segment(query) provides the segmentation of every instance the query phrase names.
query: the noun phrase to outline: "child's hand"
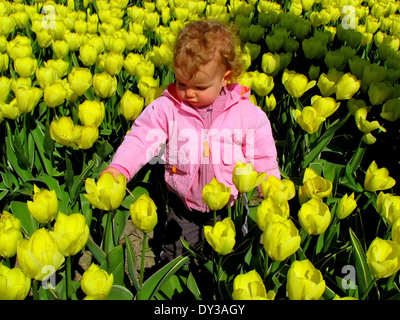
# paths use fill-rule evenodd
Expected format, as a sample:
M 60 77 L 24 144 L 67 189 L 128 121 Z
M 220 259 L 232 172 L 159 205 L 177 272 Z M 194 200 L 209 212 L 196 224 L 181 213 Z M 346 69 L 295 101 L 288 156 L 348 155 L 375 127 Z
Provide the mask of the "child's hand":
M 113 167 L 107 167 L 106 169 L 101 172 L 100 176 L 101 176 L 105 173 L 108 172 L 112 174 L 115 180 L 116 178 L 117 180 L 117 176 L 120 174 L 122 174 L 119 170 Z

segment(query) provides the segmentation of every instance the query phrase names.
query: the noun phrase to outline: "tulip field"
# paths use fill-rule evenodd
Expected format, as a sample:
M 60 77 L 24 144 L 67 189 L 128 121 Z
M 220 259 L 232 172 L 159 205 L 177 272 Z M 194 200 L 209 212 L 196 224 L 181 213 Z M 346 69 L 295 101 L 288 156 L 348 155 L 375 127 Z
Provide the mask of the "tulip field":
M 343 299 L 366 300 L 400 300 L 400 190 L 397 182 L 400 178 L 400 0 L 297 0 L 293 1 L 245 0 L 53 0 L 0 0 L 0 300 L 15 300 L 207 300 L 330 300 Z M 251 163 L 236 163 L 231 179 L 239 191 L 237 203 L 226 218 L 204 228 L 205 241 L 194 247 L 182 239 L 185 254 L 158 268 L 155 257 L 166 214 L 166 192 L 163 163 L 147 164 L 130 182 L 121 174 L 116 180 L 108 172 L 100 177 L 137 117 L 175 79 L 172 64 L 174 39 L 187 22 L 204 18 L 220 20 L 236 28 L 241 41 L 240 52 L 246 67 L 237 82 L 252 89 L 251 100 L 268 115 L 276 143 L 281 180 L 255 170 Z M 215 179 L 203 189 L 203 201 L 213 210 L 225 207 L 231 190 Z M 242 234 L 240 228 L 245 210 L 245 196 L 248 200 L 248 234 Z M 126 230 L 132 224 L 140 237 L 140 246 L 134 246 Z

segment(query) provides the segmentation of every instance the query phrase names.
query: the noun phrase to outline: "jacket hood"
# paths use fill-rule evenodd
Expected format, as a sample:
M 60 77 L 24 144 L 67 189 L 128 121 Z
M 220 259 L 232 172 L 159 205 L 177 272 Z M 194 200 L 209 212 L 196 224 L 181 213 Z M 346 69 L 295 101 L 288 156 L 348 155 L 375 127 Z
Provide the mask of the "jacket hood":
M 226 95 L 228 95 L 226 102 L 223 104 L 225 105 L 224 110 L 228 109 L 241 100 L 249 100 L 251 92 L 250 88 L 241 85 L 237 83 L 232 83 L 234 84 L 230 84 L 224 88 L 226 91 Z M 184 110 L 190 113 L 196 113 L 195 109 L 186 103 L 179 99 L 176 92 L 176 83 L 171 83 L 173 84 L 168 85 L 162 94 L 162 96 L 166 97 L 173 101 L 175 106 L 180 109 Z

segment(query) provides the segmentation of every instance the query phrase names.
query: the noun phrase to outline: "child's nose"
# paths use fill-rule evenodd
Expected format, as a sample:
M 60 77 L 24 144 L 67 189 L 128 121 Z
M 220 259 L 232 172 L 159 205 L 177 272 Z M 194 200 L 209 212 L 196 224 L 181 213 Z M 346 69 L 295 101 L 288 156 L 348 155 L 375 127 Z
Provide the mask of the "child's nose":
M 192 89 L 187 89 L 185 92 L 186 99 L 187 98 L 194 98 L 195 96 L 195 91 Z

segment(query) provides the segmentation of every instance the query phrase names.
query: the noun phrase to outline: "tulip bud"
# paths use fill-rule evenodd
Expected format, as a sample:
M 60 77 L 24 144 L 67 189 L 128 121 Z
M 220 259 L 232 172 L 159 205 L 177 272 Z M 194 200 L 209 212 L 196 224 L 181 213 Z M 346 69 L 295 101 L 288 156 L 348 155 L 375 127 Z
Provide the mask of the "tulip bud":
M 85 182 L 85 188 L 86 194 L 84 194 L 85 198 L 94 206 L 99 209 L 109 211 L 117 209 L 120 205 L 125 196 L 126 192 L 126 178 L 123 174 L 118 175 L 116 179 L 114 179 L 113 175 L 107 172 L 101 176 L 96 184 L 93 179 L 87 178 Z
M 140 230 L 145 233 L 148 233 L 152 231 L 156 225 L 158 220 L 157 215 L 157 208 L 153 200 L 147 195 L 143 194 L 133 203 L 130 206 L 129 210 L 132 221 L 136 228 Z
M 74 67 L 68 75 L 68 82 L 70 86 L 71 90 L 72 90 L 79 96 L 83 95 L 90 87 L 92 84 L 92 75 L 89 69 L 87 68 Z
M 20 77 L 30 77 L 36 70 L 37 64 L 37 60 L 30 57 L 20 57 L 14 60 L 14 68 Z
M 295 188 L 294 184 L 291 180 L 285 179 L 281 180 L 274 176 L 270 174 L 267 179 L 261 182 L 261 191 L 264 198 L 273 197 L 277 203 L 282 203 L 291 199 L 295 196 Z
M 40 229 L 36 230 L 28 240 L 24 239 L 18 242 L 17 249 L 17 258 L 20 266 L 25 275 L 33 279 L 41 281 L 46 277 L 50 276 L 61 267 L 65 260 L 64 256 L 60 252 L 56 241 L 44 227 Z
M 113 76 L 117 75 L 121 70 L 122 68 L 124 59 L 121 53 L 119 53 L 111 51 L 112 52 L 108 52 L 105 56 L 104 63 L 104 71 Z
M 84 126 L 82 127 L 81 128 L 81 134 L 79 138 L 76 141 L 78 148 L 83 149 L 88 149 L 92 147 L 93 145 L 97 140 L 99 136 L 99 131 L 97 127 L 93 126 Z
M 215 177 L 214 177 L 210 183 L 204 186 L 202 192 L 202 196 L 204 203 L 208 206 L 210 210 L 219 210 L 226 206 L 229 200 L 231 193 L 231 188 L 226 187 L 223 183 L 219 183 Z
M 260 173 L 255 171 L 253 163 L 244 163 L 240 161 L 234 166 L 233 173 L 232 181 L 237 189 L 241 193 L 246 193 L 258 186 L 267 177 L 267 173 Z
M 64 40 L 55 40 L 52 45 L 53 51 L 58 59 L 63 59 L 68 56 L 69 52 L 69 47 L 68 43 Z
M 76 142 L 80 137 L 82 132 L 81 127 L 75 125 L 70 117 L 63 116 L 58 120 L 53 120 L 50 125 L 50 137 L 58 143 L 64 145 L 72 147 L 76 147 Z
M 274 300 L 276 294 L 272 289 L 267 293 L 262 279 L 258 273 L 254 270 L 253 270 L 245 274 L 240 274 L 235 277 L 233 284 L 233 289 L 232 298 L 235 300 Z
M 79 58 L 82 62 L 84 66 L 88 67 L 95 64 L 97 60 L 98 52 L 95 46 L 91 44 L 87 43 L 80 46 L 79 53 Z
M 280 66 L 280 56 L 279 54 L 275 54 L 268 52 L 270 53 L 267 53 L 263 54 L 262 58 L 261 67 L 264 73 L 273 77 L 279 72 Z
M 326 284 L 320 271 L 315 268 L 309 260 L 304 260 L 300 261 L 296 260 L 291 265 L 288 271 L 286 288 L 288 293 L 289 300 L 317 300 L 321 297 L 325 290 Z
M 29 211 L 34 218 L 40 223 L 46 224 L 52 221 L 58 212 L 58 200 L 56 194 L 54 190 L 41 190 L 34 184 L 34 190 L 33 201 L 27 201 L 27 206 Z
M 340 79 L 343 74 L 343 73 L 331 70 L 327 73 L 329 74 L 322 73 L 319 77 L 317 85 L 320 90 L 321 94 L 325 97 L 331 96 L 335 91 L 336 85 Z
M 286 69 L 285 69 L 282 76 L 282 82 L 284 86 L 289 93 L 291 95 L 295 98 L 297 98 L 301 97 L 304 93 L 310 89 L 315 86 L 316 82 L 315 80 L 309 82 L 306 76 L 302 74 L 299 74 L 294 71 L 290 71 Z
M 215 251 L 221 255 L 225 255 L 231 253 L 235 244 L 235 239 L 236 233 L 234 224 L 231 218 L 225 218 L 225 219 L 216 223 L 214 227 L 210 226 L 204 226 L 204 234 L 207 241 Z
M 312 59 L 320 59 L 326 55 L 328 51 L 326 45 L 326 43 L 322 41 L 322 40 L 315 37 L 311 37 L 302 41 L 302 49 L 306 58 L 311 60 Z
M 136 53 L 130 52 L 126 57 L 123 63 L 124 68 L 130 75 L 135 76 L 136 74 L 136 68 L 137 64 L 141 61 L 142 57 L 141 55 Z
M 121 112 L 127 121 L 132 121 L 136 119 L 142 111 L 144 106 L 144 99 L 140 96 L 131 92 L 130 90 L 127 90 L 122 97 L 120 102 L 120 106 Z
M 4 72 L 4 71 L 8 70 L 9 60 L 8 54 L 6 53 L 0 53 L 0 72 Z
M 87 242 L 89 235 L 89 228 L 83 215 L 79 213 L 74 213 L 68 216 L 60 212 L 59 212 L 57 216 L 56 221 L 54 225 L 54 231 L 50 233 L 57 242 L 60 252 L 65 256 L 71 256 L 76 254 L 83 249 Z
M 276 99 L 274 95 L 275 94 L 270 94 L 270 96 L 265 96 L 265 105 L 266 107 L 269 112 L 273 111 L 276 107 Z
M 395 179 L 389 176 L 389 172 L 385 167 L 379 169 L 375 161 L 373 161 L 368 168 L 365 176 L 364 185 L 364 189 L 368 191 L 376 191 L 389 189 L 393 187 L 396 183 Z
M 30 290 L 31 286 L 31 279 L 26 276 L 21 269 L 17 267 L 10 269 L 4 265 L 0 264 L 0 300 L 24 300 L 27 296 Z
M 368 95 L 371 103 L 373 105 L 380 105 L 387 101 L 388 99 L 392 98 L 392 96 L 394 92 L 394 88 L 391 83 L 387 82 L 388 81 L 384 81 L 382 82 L 372 82 L 369 87 L 368 91 Z
M 392 194 L 389 193 L 385 194 L 382 192 L 380 192 L 377 198 L 377 210 L 379 214 L 385 221 L 388 225 L 392 226 L 395 221 L 400 217 L 400 196 L 396 196 Z
M 51 84 L 50 84 L 45 87 L 44 92 L 43 99 L 45 103 L 49 108 L 53 108 L 62 104 L 65 102 L 68 92 L 64 85 L 61 81 L 57 81 Z
M 9 56 L 12 60 L 16 60 L 19 57 L 28 57 L 32 56 L 32 49 L 30 40 L 27 36 L 17 35 L 13 40 L 8 42 L 7 45 L 7 52 Z
M 369 268 L 372 274 L 376 278 L 385 278 L 389 277 L 397 272 L 400 268 L 400 246 L 395 242 L 391 240 L 384 240 L 378 237 L 372 241 L 366 254 L 367 262 Z
M 275 261 L 282 261 L 286 259 L 298 250 L 300 246 L 301 240 L 299 233 L 292 220 L 287 219 L 277 222 L 273 222 L 268 224 L 265 229 L 263 236 L 263 240 L 264 248 L 266 252 L 271 259 Z
M 299 220 L 301 225 L 306 232 L 311 235 L 319 235 L 325 232 L 329 226 L 332 218 L 331 213 L 328 206 L 319 199 L 312 198 L 312 199 L 302 204 L 298 214 Z
M 22 86 L 15 90 L 15 99 L 16 97 L 18 107 L 22 113 L 28 113 L 37 105 L 43 94 L 42 90 L 38 88 L 34 87 L 30 87 Z
M 3 103 L 5 102 L 0 102 L 0 119 L 5 118 L 13 120 L 17 119 L 21 114 L 21 112 L 18 107 L 16 99 L 13 99 L 9 104 Z
M 1 102 L 5 102 L 8 98 L 9 92 L 10 94 L 12 80 L 4 76 L 1 76 L 0 79 L 0 100 Z
M 343 219 L 350 215 L 355 209 L 357 206 L 357 204 L 354 198 L 354 193 L 352 193 L 349 197 L 346 193 L 339 201 L 336 210 L 336 215 L 339 219 Z
M 104 103 L 96 100 L 90 101 L 92 100 L 86 100 L 78 106 L 78 117 L 85 127 L 86 126 L 92 126 L 99 127 L 104 118 L 105 112 L 105 110 Z
M 398 99 L 390 99 L 383 104 L 382 109 L 380 116 L 384 119 L 390 121 L 395 121 L 399 119 L 400 117 L 400 100 Z
M 84 273 L 81 280 L 81 287 L 84 293 L 89 297 L 102 297 L 106 298 L 110 292 L 113 286 L 114 278 L 112 273 L 108 274 L 105 270 L 99 269 L 101 268 L 93 263 L 91 265 Z
M 95 74 L 93 77 L 93 81 L 92 85 L 95 92 L 100 98 L 108 98 L 114 95 L 116 91 L 117 87 L 117 79 L 114 77 L 105 72 L 100 72 L 102 73 Z
M 316 110 L 317 114 L 322 117 L 327 118 L 333 114 L 339 107 L 340 106 L 340 102 L 336 102 L 333 98 L 329 97 L 323 97 L 316 95 L 311 98 L 311 103 L 312 107 Z
M 0 256 L 7 258 L 13 257 L 16 254 L 17 242 L 23 238 L 21 231 L 21 224 L 20 220 L 15 217 L 11 214 L 5 211 L 4 210 L 0 218 Z
M 55 68 L 47 67 L 41 67 L 36 70 L 36 80 L 38 81 L 39 85 L 42 89 L 45 89 L 45 87 L 53 83 L 57 80 L 59 79 L 58 72 Z

